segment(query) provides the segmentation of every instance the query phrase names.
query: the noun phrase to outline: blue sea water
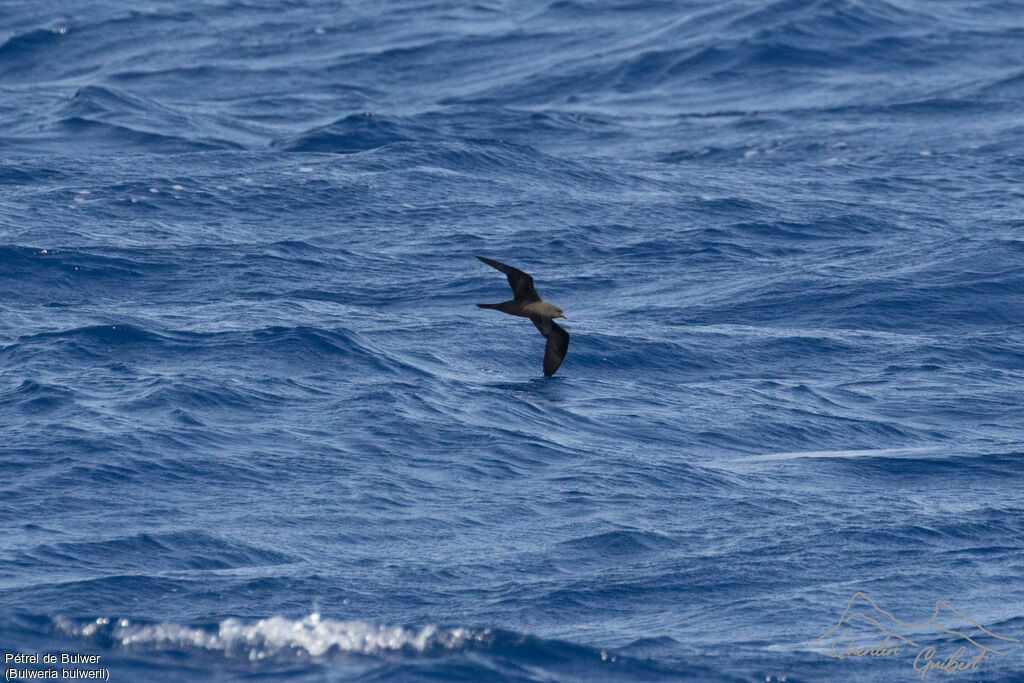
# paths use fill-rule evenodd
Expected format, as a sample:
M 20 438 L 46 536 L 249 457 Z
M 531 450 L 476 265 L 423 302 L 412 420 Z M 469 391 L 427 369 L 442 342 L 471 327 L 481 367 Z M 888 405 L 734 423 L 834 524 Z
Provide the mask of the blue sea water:
M 1024 680 L 1024 3 L 999 0 L 725 0 L 721 2 L 188 0 L 147 2 L 3 0 L 0 10 L 0 647 L 5 655 L 93 654 L 112 681 L 275 680 L 648 680 L 773 681 Z M 531 272 L 542 296 L 566 309 L 570 351 L 553 379 L 541 375 L 543 339 L 529 322 L 474 307 L 509 298 L 505 277 L 473 258 L 479 253 Z M 859 648 L 880 642 L 888 631 L 900 654 L 837 658 L 853 635 Z M 915 669 L 963 648 L 976 668 L 950 673 Z M 5 661 L 8 677 L 57 667 Z

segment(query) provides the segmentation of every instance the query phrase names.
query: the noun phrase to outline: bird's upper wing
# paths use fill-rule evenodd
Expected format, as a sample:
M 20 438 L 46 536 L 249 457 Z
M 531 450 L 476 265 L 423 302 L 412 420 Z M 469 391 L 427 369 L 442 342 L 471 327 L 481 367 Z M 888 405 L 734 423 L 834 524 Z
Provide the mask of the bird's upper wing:
M 509 283 L 514 293 L 515 302 L 528 303 L 536 302 L 541 300 L 534 288 L 533 281 L 531 276 L 515 268 L 481 256 L 477 256 L 478 259 L 485 263 L 506 274 Z
M 554 374 L 561 364 L 567 352 L 570 336 L 568 332 L 557 324 L 550 318 L 532 315 L 531 320 L 537 328 L 546 338 L 546 342 L 543 369 L 545 375 L 550 376 Z

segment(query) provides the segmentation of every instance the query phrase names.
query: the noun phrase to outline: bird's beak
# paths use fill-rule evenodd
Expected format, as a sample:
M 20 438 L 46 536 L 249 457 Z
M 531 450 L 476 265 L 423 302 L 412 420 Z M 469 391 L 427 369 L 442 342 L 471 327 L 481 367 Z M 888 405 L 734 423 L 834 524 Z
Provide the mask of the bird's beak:
M 563 313 L 560 317 L 564 319 L 567 319 L 567 316 Z

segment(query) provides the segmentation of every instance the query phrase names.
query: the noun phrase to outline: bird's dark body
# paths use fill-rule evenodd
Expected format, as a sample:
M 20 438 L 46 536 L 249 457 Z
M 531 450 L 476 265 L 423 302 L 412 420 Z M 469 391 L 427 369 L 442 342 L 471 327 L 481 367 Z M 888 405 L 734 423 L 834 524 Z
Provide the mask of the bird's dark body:
M 546 376 L 552 376 L 560 366 L 567 352 L 570 334 L 554 322 L 553 317 L 565 317 L 560 309 L 542 300 L 534 289 L 533 280 L 531 276 L 515 268 L 488 258 L 476 256 L 483 262 L 506 274 L 515 296 L 514 300 L 492 304 L 476 304 L 481 308 L 498 310 L 507 314 L 530 318 L 539 331 L 546 337 L 546 341 L 543 369 Z

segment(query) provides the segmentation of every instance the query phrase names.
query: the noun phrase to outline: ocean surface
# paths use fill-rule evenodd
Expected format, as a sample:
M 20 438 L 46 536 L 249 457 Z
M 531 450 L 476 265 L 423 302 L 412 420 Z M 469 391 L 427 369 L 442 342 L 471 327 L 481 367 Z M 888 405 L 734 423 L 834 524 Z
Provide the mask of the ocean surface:
M 662 681 L 1023 681 L 1024 667 L 1024 3 L 1014 0 L 435 1 L 199 0 L 143 2 L 2 0 L 0 27 L 0 646 L 9 680 L 97 670 L 111 681 Z M 544 340 L 529 322 L 474 306 L 511 298 L 504 276 L 473 258 L 481 254 L 530 272 L 542 297 L 566 309 L 570 351 L 554 378 L 541 375 Z

